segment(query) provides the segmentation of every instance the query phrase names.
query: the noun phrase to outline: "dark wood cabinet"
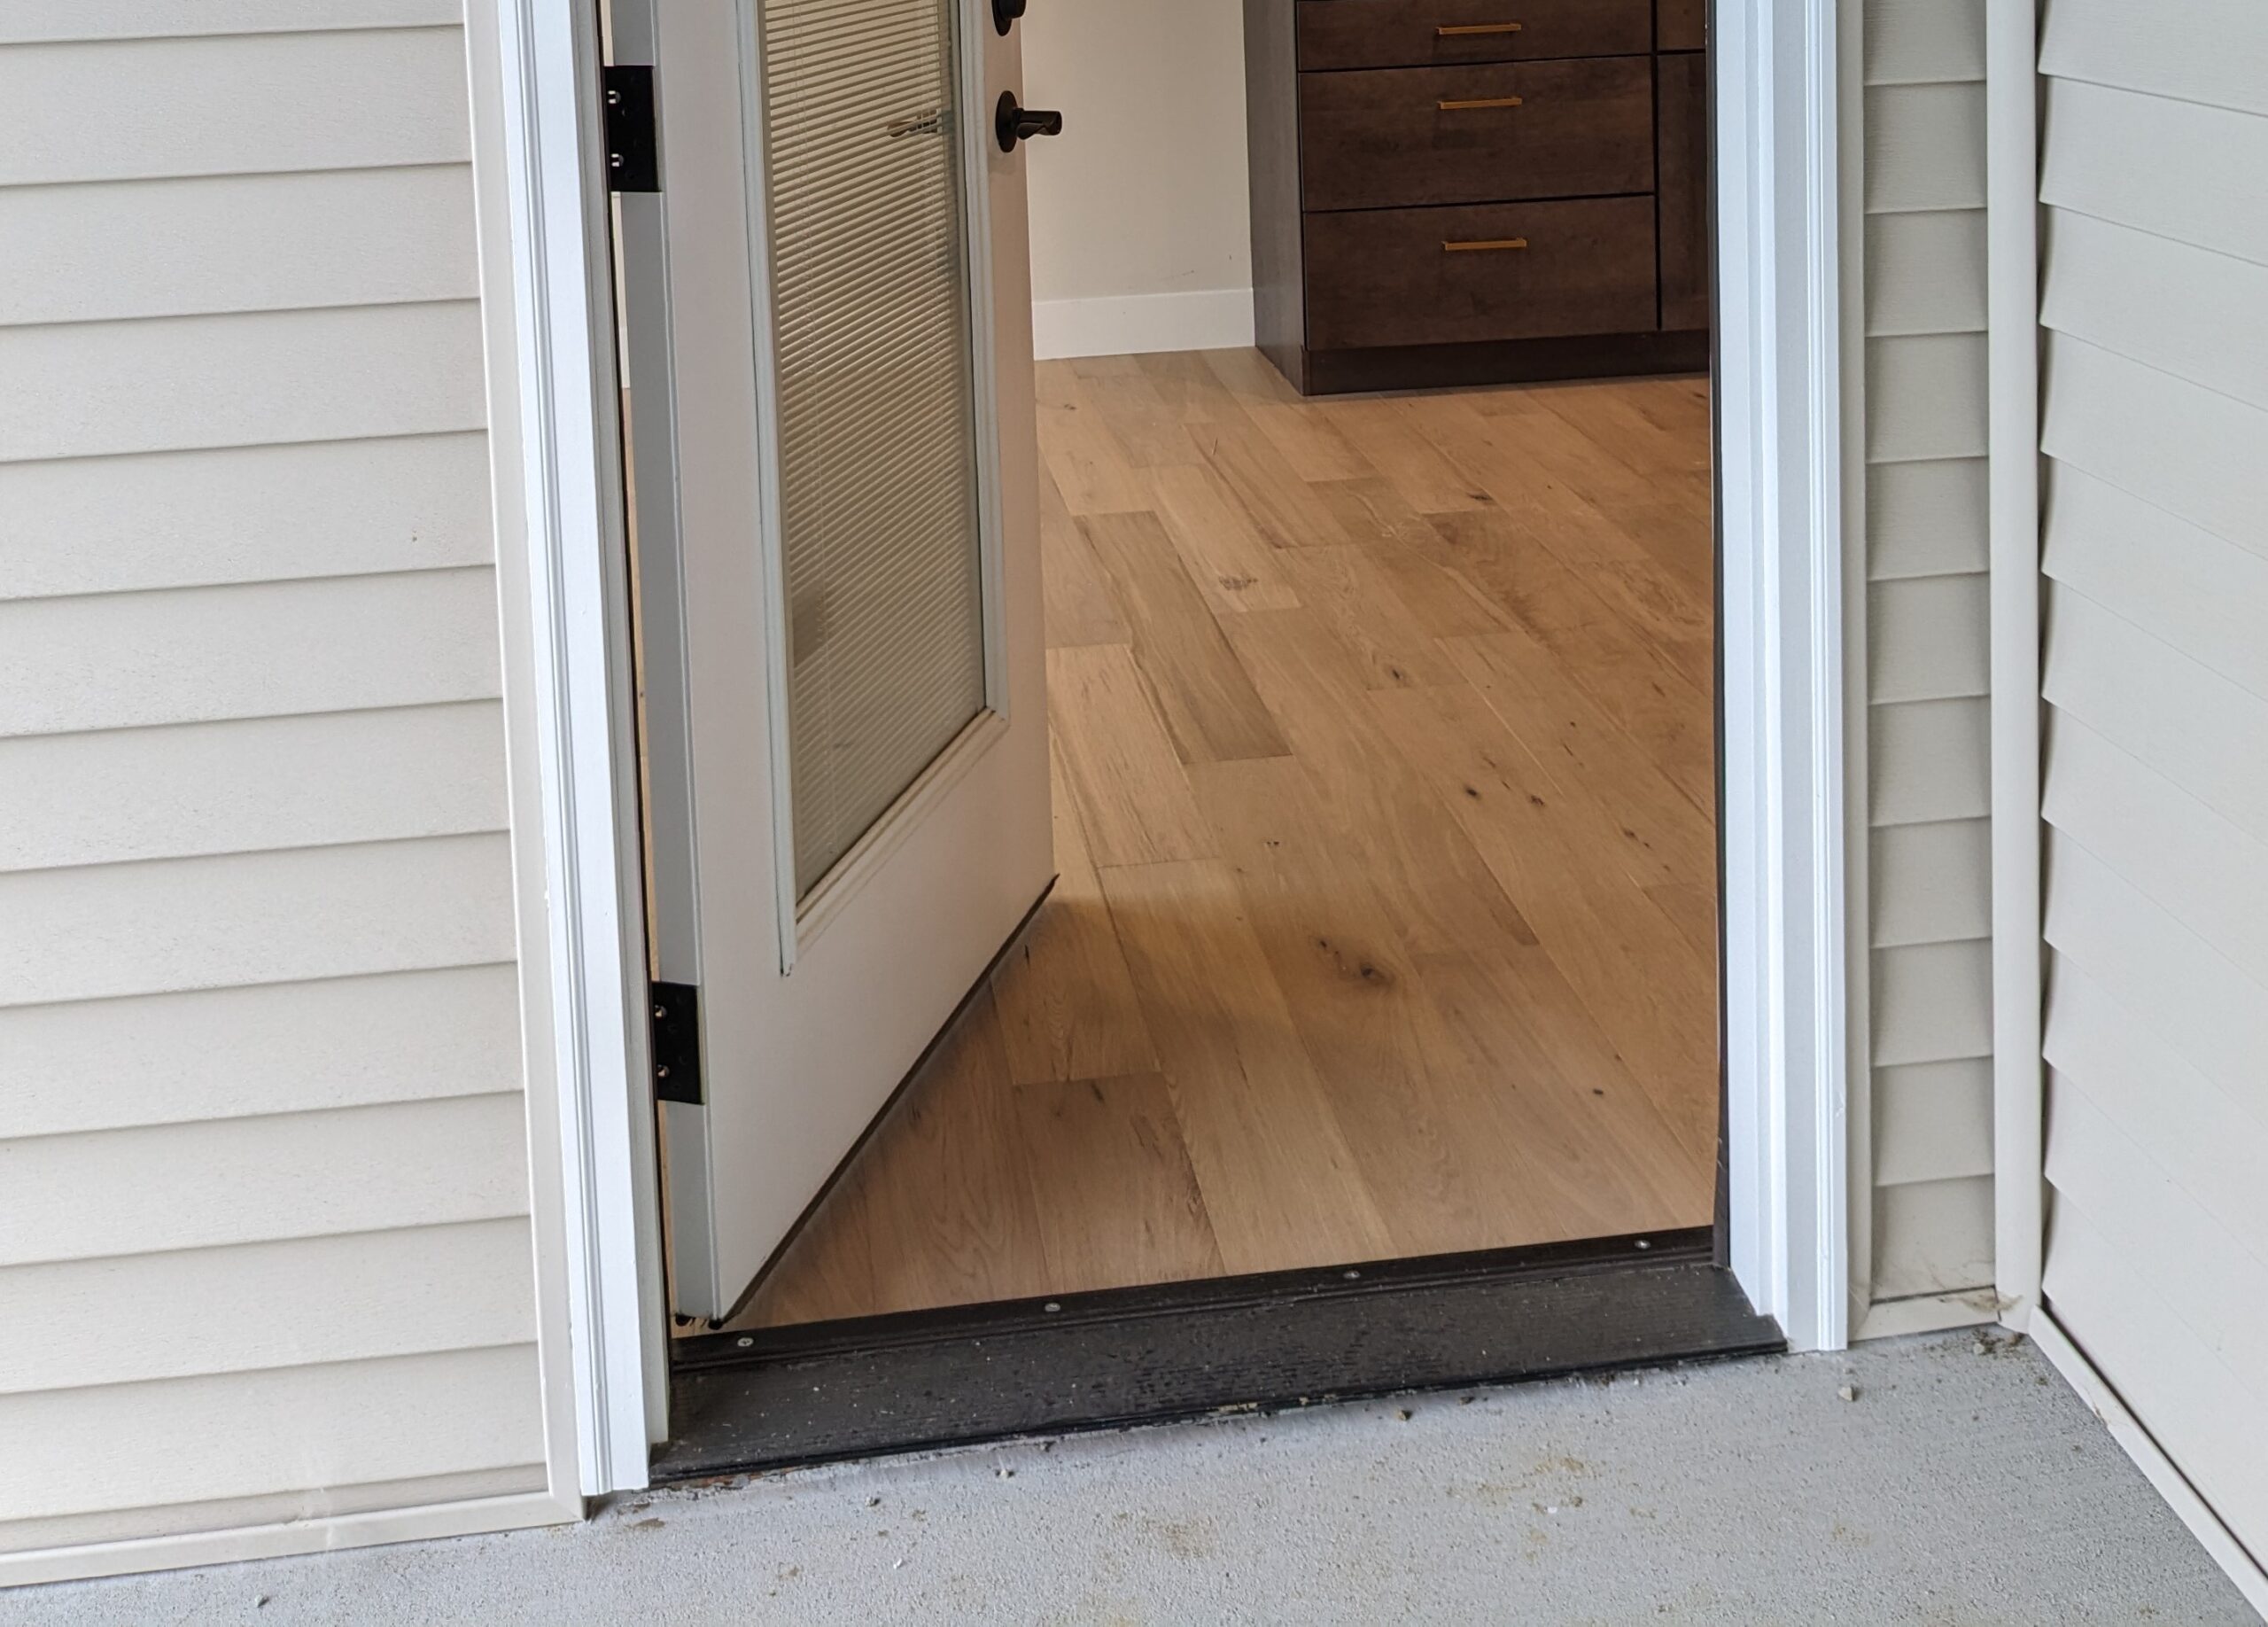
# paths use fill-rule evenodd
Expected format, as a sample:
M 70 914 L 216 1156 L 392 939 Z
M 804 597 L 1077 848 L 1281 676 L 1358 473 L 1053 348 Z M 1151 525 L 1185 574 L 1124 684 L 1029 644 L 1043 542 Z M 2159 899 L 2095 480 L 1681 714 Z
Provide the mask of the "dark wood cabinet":
M 1245 0 L 1256 323 L 1261 347 L 1304 393 L 1697 369 L 1706 365 L 1708 315 L 1706 56 L 1669 43 L 1700 40 L 1706 0 Z

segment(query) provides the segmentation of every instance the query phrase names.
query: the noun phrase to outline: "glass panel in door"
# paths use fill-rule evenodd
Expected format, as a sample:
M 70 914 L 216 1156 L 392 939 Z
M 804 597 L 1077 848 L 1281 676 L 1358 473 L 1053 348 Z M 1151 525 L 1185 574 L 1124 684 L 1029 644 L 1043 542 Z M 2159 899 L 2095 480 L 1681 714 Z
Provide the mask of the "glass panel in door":
M 788 744 L 796 895 L 804 899 L 986 705 L 982 551 L 966 222 L 957 121 L 958 75 L 953 8 L 941 0 L 758 0 L 771 307 L 787 634 Z

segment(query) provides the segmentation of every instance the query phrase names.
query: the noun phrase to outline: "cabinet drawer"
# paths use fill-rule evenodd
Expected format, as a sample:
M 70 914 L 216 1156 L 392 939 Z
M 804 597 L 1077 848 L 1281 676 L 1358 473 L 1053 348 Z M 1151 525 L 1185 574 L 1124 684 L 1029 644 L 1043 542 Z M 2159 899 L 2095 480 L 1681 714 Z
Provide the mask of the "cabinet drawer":
M 1296 10 L 1298 67 L 1308 70 L 1456 65 L 1530 59 L 1647 53 L 1652 47 L 1651 0 L 1299 0 Z
M 1654 204 L 1643 197 L 1542 203 L 1309 214 L 1304 219 L 1307 345 L 1312 350 L 1438 344 L 1652 331 L 1657 327 Z
M 1707 0 L 1658 0 L 1657 17 L 1658 35 L 1657 49 L 1665 51 L 1704 51 L 1707 43 Z
M 1651 59 L 1634 58 L 1431 68 L 1386 69 L 1299 75 L 1302 205 L 1309 210 L 1381 207 L 1635 192 L 1651 189 L 1654 171 Z

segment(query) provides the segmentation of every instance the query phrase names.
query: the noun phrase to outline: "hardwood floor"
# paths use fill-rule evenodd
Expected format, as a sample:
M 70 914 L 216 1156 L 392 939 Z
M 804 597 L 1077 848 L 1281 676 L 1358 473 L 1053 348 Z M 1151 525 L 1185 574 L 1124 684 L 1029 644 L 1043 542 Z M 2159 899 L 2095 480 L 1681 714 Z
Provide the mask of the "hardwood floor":
M 1642 380 L 1304 401 L 1250 351 L 1045 362 L 1037 371 L 1058 886 L 1047 906 L 742 1312 L 738 1327 L 1707 1223 L 1718 1117 L 1711 505 L 1705 381 Z

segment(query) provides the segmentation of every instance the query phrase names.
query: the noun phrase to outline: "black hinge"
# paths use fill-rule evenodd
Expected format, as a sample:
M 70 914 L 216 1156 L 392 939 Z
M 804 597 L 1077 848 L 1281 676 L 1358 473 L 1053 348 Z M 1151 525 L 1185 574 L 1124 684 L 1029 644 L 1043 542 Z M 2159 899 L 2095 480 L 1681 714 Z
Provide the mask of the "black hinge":
M 653 68 L 649 66 L 611 66 L 602 68 L 603 130 L 610 191 L 620 192 L 655 192 L 660 190 Z
M 656 1100 L 697 1105 L 703 1103 L 701 1077 L 697 985 L 658 982 L 650 984 L 650 1053 Z

